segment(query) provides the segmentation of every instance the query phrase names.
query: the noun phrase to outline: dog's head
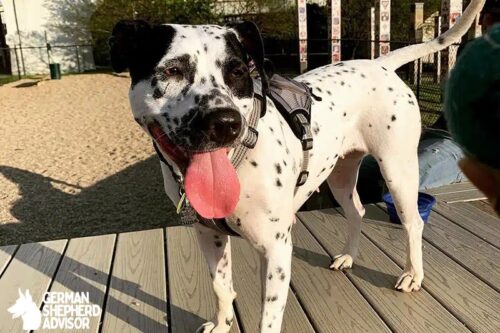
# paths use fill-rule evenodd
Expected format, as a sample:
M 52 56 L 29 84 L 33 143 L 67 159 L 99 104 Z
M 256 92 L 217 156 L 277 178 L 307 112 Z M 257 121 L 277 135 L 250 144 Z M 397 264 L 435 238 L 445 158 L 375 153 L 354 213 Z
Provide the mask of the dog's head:
M 191 203 L 203 217 L 224 217 L 233 211 L 239 198 L 239 184 L 236 173 L 227 157 L 227 152 L 239 142 L 246 129 L 245 117 L 252 111 L 254 92 L 248 64 L 252 63 L 263 78 L 264 54 L 262 38 L 255 24 L 247 22 L 225 27 L 210 25 L 193 26 L 189 25 L 166 25 L 152 26 L 143 21 L 129 20 L 117 22 L 110 40 L 112 66 L 117 73 L 129 69 L 132 81 L 130 100 L 135 119 L 141 126 L 157 143 L 161 151 L 185 173 L 185 189 Z
M 143 21 L 121 21 L 114 27 L 111 41 L 111 57 L 113 69 L 118 72 L 129 69 L 132 81 L 130 96 L 132 108 L 136 121 L 153 136 L 165 135 L 176 149 L 186 153 L 214 150 L 219 148 L 232 146 L 244 131 L 244 118 L 253 106 L 253 84 L 248 66 L 251 58 L 257 67 L 263 67 L 263 47 L 260 33 L 253 23 L 247 22 L 228 27 L 209 25 L 196 26 L 186 25 L 167 25 L 151 26 Z

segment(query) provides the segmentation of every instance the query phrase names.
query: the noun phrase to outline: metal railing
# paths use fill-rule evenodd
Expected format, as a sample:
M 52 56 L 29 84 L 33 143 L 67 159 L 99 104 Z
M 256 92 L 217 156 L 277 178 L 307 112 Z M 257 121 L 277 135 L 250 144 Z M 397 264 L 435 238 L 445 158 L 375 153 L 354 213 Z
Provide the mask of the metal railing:
M 82 51 L 85 49 L 87 53 L 92 50 L 92 44 L 55 45 L 47 44 L 43 46 L 22 46 L 24 47 L 15 46 L 7 48 L 0 48 L 0 73 L 3 77 L 12 76 L 12 81 L 16 76 L 18 80 L 31 74 L 38 74 L 37 69 L 43 69 L 47 71 L 50 63 L 54 63 L 60 62 L 62 57 L 66 61 L 71 60 L 75 64 L 69 68 L 63 68 L 63 70 L 74 72 L 82 72 L 88 69 L 83 58 Z
M 442 61 L 441 52 L 419 59 L 414 63 L 408 64 L 399 69 L 397 73 L 414 91 L 421 107 L 424 125 L 431 125 L 441 113 L 443 97 L 442 92 L 443 81 L 446 77 L 446 72 L 443 68 L 452 68 Z M 9 73 L 19 79 L 26 76 L 26 59 L 28 51 L 37 52 L 41 62 L 46 63 L 46 69 L 51 61 L 50 52 L 55 53 L 59 50 L 65 50 L 67 54 L 72 53 L 75 60 L 74 72 L 82 72 L 86 70 L 81 53 L 82 48 L 92 49 L 92 45 L 88 44 L 60 45 L 49 45 L 34 47 L 23 47 L 22 57 L 20 47 L 5 49 L 0 48 L 0 75 L 7 59 L 10 60 L 11 68 L 15 69 L 14 73 Z M 292 75 L 299 74 L 299 56 L 297 39 L 265 39 L 266 56 L 273 61 L 278 72 L 282 72 Z M 372 47 L 378 52 L 381 41 L 375 40 L 351 39 L 341 39 L 342 59 L 370 59 L 372 55 Z M 308 39 L 308 70 L 331 63 L 331 39 Z M 397 41 L 385 42 L 389 43 L 392 50 L 413 44 L 411 42 Z M 443 52 L 448 52 L 450 60 L 456 58 L 459 45 L 455 45 Z

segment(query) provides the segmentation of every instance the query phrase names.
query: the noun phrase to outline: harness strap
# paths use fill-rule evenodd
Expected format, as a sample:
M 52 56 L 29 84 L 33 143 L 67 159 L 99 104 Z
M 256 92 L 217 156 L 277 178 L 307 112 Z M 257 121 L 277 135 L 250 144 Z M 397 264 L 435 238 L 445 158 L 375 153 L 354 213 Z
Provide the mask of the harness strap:
M 294 194 L 296 194 L 299 188 L 300 187 L 305 184 L 308 178 L 309 174 L 308 169 L 310 157 L 310 151 L 313 147 L 313 138 L 309 122 L 306 117 L 301 113 L 296 114 L 297 121 L 301 124 L 302 130 L 302 135 L 301 140 L 303 151 L 303 159 L 301 167 L 301 171 L 298 178 Z
M 233 153 L 231 158 L 231 162 L 236 169 L 239 167 L 249 149 L 253 149 L 256 145 L 258 140 L 258 136 L 257 125 L 260 118 L 261 111 L 262 105 L 261 99 L 257 98 L 254 98 L 253 109 L 249 115 L 248 126 L 248 130 L 245 137 L 240 144 L 235 149 Z
M 254 87 L 256 92 L 253 103 L 253 108 L 249 115 L 247 127 L 247 133 L 240 143 L 233 151 L 231 158 L 231 162 L 236 170 L 240 166 L 246 155 L 249 149 L 253 149 L 256 145 L 258 140 L 258 133 L 257 128 L 259 119 L 263 116 L 266 105 L 266 90 L 256 81 L 254 81 Z M 301 141 L 303 152 L 303 160 L 301 166 L 301 171 L 298 177 L 294 194 L 296 194 L 300 186 L 304 185 L 307 181 L 309 174 L 308 170 L 310 159 L 310 151 L 313 147 L 313 138 L 309 119 L 302 112 L 295 112 L 293 116 L 295 124 L 300 128 L 300 132 L 295 132 Z M 196 214 L 192 217 L 192 223 L 198 222 L 206 227 L 230 236 L 240 236 L 228 224 L 226 219 L 206 219 Z M 154 147 L 160 160 L 169 167 L 182 192 L 182 176 L 176 174 L 171 165 L 167 162 L 158 148 L 155 142 L 153 142 Z M 288 84 L 287 89 L 298 89 Z M 184 205 L 181 202 L 180 209 Z M 306 114 L 309 114 L 309 110 L 307 110 Z M 257 93 L 260 89 L 261 94 Z
M 206 219 L 200 216 L 198 216 L 198 223 L 202 224 L 204 226 L 213 230 L 215 230 L 226 235 L 233 236 L 241 237 L 241 235 L 237 233 L 232 229 L 229 226 L 226 219 Z

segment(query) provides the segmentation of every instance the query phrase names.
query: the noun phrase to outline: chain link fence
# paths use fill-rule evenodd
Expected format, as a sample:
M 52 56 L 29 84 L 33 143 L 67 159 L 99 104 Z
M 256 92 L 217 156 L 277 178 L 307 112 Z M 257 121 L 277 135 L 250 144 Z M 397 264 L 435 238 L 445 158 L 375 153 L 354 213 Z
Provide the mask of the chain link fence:
M 0 48 L 0 84 L 14 81 L 40 74 L 49 74 L 49 64 L 56 63 L 60 64 L 62 72 L 71 73 L 80 73 L 95 69 L 93 57 L 92 44 L 55 45 L 47 44 L 44 46 L 26 46 L 20 47 L 16 46 L 7 48 Z

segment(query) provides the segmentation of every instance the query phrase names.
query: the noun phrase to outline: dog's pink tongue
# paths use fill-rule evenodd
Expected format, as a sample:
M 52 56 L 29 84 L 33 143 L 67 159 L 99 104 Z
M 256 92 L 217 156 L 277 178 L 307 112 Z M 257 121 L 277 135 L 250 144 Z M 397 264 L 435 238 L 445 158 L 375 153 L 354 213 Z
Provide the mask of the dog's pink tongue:
M 219 150 L 207 153 L 199 153 L 193 155 L 185 175 L 185 191 L 191 205 L 201 216 L 208 219 L 215 218 L 224 218 L 229 216 L 234 210 L 239 200 L 240 186 L 236 171 L 228 158 L 226 149 L 219 149 Z

